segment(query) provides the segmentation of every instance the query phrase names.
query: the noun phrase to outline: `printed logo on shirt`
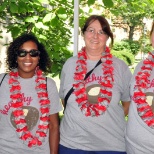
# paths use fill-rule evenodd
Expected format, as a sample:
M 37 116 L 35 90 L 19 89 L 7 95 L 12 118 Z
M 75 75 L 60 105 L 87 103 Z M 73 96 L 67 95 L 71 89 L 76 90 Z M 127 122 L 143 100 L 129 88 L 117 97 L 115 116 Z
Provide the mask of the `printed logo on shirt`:
M 100 87 L 101 87 L 99 83 L 102 79 L 102 76 L 98 76 L 94 73 L 91 73 L 93 74 L 89 76 L 86 80 L 86 84 L 90 83 L 91 85 L 86 87 L 86 91 L 88 99 L 88 102 L 92 104 L 96 104 L 98 101 L 97 102 L 98 98 L 99 96 L 100 98 Z
M 28 130 L 31 130 L 36 126 L 39 119 L 39 112 L 37 108 L 30 106 L 33 100 L 31 96 L 29 97 L 25 97 L 24 93 L 22 93 L 22 100 L 25 106 L 22 107 L 24 112 L 25 119 L 27 124 Z M 5 115 L 8 115 L 8 113 L 12 106 L 12 102 L 10 102 L 6 105 L 4 105 L 3 109 L 0 110 L 0 114 L 1 113 Z M 10 117 L 10 121 L 14 128 L 16 128 L 16 123 L 15 125 L 13 113 L 11 113 Z
M 22 107 L 24 112 L 25 118 L 27 124 L 28 130 L 32 130 L 36 125 L 38 121 L 39 117 L 39 113 L 38 109 L 35 108 L 31 106 L 24 106 Z M 13 114 L 13 112 L 10 117 L 10 120 L 13 126 L 16 128 L 16 125 L 14 121 L 15 120 Z
M 88 99 L 88 102 L 92 104 L 94 104 L 98 103 L 97 99 L 98 101 L 98 97 L 100 97 L 100 85 L 98 84 L 94 84 L 92 85 L 87 87 L 86 90 L 87 95 Z
M 10 102 L 6 105 L 4 105 L 3 109 L 0 109 L 0 113 L 5 114 L 3 115 L 8 115 L 8 111 L 9 111 L 12 105 L 12 102 Z M 32 101 L 32 97 L 26 97 L 25 98 L 24 93 L 22 93 L 22 101 L 23 101 L 25 105 L 29 106 L 30 105 Z
M 92 75 L 91 75 L 87 78 L 85 82 L 86 82 L 86 85 L 88 83 L 95 82 L 99 83 L 102 79 L 102 76 L 98 76 L 94 74 L 96 73 L 92 73 Z

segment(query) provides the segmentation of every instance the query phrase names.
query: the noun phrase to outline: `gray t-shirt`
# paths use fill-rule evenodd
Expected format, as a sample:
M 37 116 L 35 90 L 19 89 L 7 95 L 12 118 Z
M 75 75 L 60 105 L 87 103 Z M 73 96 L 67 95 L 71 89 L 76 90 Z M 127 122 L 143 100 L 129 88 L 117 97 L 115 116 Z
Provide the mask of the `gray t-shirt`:
M 64 116 L 61 122 L 60 131 L 60 144 L 67 147 L 75 149 L 79 149 L 91 151 L 125 151 L 124 131 L 126 122 L 124 118 L 124 113 L 122 105 L 120 104 L 120 100 L 125 101 L 130 101 L 129 90 L 129 82 L 132 75 L 127 65 L 123 61 L 113 57 L 114 75 L 114 83 L 112 91 L 113 92 L 111 101 L 107 110 L 103 115 L 96 117 L 87 117 L 82 113 L 75 100 L 76 98 L 74 94 L 71 94 L 68 100 Z M 76 66 L 77 57 L 75 56 L 67 60 L 63 67 L 61 75 L 60 92 L 60 98 L 63 99 L 67 93 L 71 88 L 74 82 L 73 78 Z M 95 97 L 97 98 L 98 94 L 94 94 L 95 88 L 100 84 L 98 84 L 102 77 L 103 72 L 102 71 L 102 65 L 100 64 L 92 73 L 86 81 L 86 89 L 90 89 L 93 95 L 89 98 L 96 100 Z M 96 65 L 97 61 L 93 61 L 87 60 L 88 72 Z M 93 90 L 94 87 L 94 92 Z
M 30 148 L 25 144 L 23 142 L 20 138 L 19 140 L 18 134 L 16 132 L 12 114 L 12 110 L 10 96 L 8 80 L 9 80 L 9 75 L 7 75 L 4 79 L 0 88 L 0 154 L 50 154 L 49 147 L 49 130 L 46 138 L 45 136 L 45 140 L 41 146 L 34 147 Z M 35 77 L 31 77 L 33 78 L 26 79 L 20 78 L 19 80 L 21 87 L 21 91 L 24 104 L 23 108 L 27 113 L 26 119 L 28 127 L 33 135 L 35 135 L 35 133 L 38 128 L 40 113 L 40 107 L 39 102 L 35 88 L 36 84 L 35 81 Z M 49 98 L 51 103 L 50 108 L 50 114 L 54 114 L 57 113 L 62 110 L 62 107 L 59 98 L 59 96 L 55 82 L 51 78 L 47 78 L 47 89 Z M 5 74 L 0 74 L 0 82 L 4 75 Z
M 126 138 L 126 146 L 127 154 L 154 154 L 154 129 L 151 128 L 147 126 L 147 125 L 141 118 L 138 114 L 137 109 L 137 107 L 134 101 L 132 100 L 129 110 L 129 116 L 125 134 Z M 151 75 L 148 82 L 149 83 L 146 92 L 147 97 L 146 98 L 147 101 L 150 106 L 154 106 L 154 68 L 151 73 Z M 141 66 L 143 65 L 143 61 L 141 61 L 137 66 L 134 73 L 133 77 L 131 81 L 131 86 L 130 88 L 131 92 L 131 96 L 133 95 L 133 91 L 135 82 L 135 79 L 134 79 L 138 71 L 140 71 Z

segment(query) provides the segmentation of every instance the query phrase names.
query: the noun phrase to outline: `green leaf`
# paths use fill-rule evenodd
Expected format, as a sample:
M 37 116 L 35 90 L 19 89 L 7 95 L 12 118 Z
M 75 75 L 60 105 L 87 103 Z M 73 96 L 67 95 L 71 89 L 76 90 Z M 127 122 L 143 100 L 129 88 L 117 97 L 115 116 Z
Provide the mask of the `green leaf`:
M 0 12 L 4 11 L 5 7 L 6 9 L 7 3 L 8 2 L 3 2 L 3 3 L 0 7 Z
M 18 13 L 18 7 L 15 3 L 11 3 L 10 6 L 10 11 L 13 13 Z
M 18 11 L 19 13 L 23 13 L 27 12 L 27 7 L 25 3 L 21 1 L 21 2 L 18 3 Z
M 89 10 L 89 13 L 92 13 L 93 11 L 93 9 L 91 7 Z
M 18 27 L 12 27 L 10 30 L 13 38 L 16 38 L 20 32 L 20 28 Z
M 39 37 L 40 39 L 47 40 L 47 37 L 43 35 L 40 34 Z
M 65 14 L 57 14 L 59 18 L 63 19 L 67 19 L 67 15 Z
M 35 24 L 36 27 L 40 29 L 41 28 L 45 30 L 48 30 L 49 28 L 49 27 L 44 25 L 42 22 L 39 22 Z
M 45 4 L 49 4 L 49 1 L 47 0 L 38 0 L 40 3 Z
M 47 13 L 43 19 L 43 21 L 44 23 L 50 21 L 52 17 L 53 13 L 49 13 L 48 15 Z
M 59 54 L 59 52 L 54 52 L 52 53 L 55 59 L 58 60 L 60 59 Z
M 25 20 L 25 22 L 30 22 L 35 23 L 36 21 L 37 19 L 38 21 L 38 16 L 35 16 L 31 17 L 27 17 Z
M 114 5 L 112 0 L 102 0 L 102 1 L 106 7 L 110 8 L 114 6 Z
M 66 14 L 66 9 L 62 7 L 60 7 L 57 11 L 58 14 Z
M 58 51 L 59 49 L 59 44 L 58 46 L 57 44 L 53 46 L 55 51 Z
M 52 19 L 51 22 L 51 26 L 54 26 L 52 27 L 57 26 L 58 22 L 58 21 L 57 17 L 56 17 Z
M 85 13 L 84 12 L 80 7 L 79 9 L 79 14 Z
M 87 4 L 88 2 L 88 6 L 90 6 L 94 4 L 95 2 L 95 0 L 88 0 Z

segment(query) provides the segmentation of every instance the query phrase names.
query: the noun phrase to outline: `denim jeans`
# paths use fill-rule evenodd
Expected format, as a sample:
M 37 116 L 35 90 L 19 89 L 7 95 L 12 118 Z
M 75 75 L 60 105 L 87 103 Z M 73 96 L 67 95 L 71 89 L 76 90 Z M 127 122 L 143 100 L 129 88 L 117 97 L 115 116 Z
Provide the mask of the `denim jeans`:
M 59 154 L 126 154 L 126 152 L 111 151 L 87 151 L 76 149 L 74 149 L 68 148 L 62 145 L 59 145 Z

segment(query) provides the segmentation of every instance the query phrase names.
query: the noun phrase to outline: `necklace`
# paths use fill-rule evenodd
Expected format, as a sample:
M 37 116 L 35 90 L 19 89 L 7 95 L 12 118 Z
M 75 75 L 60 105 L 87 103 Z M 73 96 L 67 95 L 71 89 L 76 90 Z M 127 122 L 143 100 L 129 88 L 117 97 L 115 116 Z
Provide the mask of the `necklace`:
M 110 49 L 107 47 L 101 58 L 102 64 L 102 79 L 99 84 L 101 85 L 100 92 L 101 96 L 99 98 L 98 96 L 97 102 L 96 104 L 92 104 L 88 102 L 86 91 L 85 83 L 84 78 L 87 72 L 87 57 L 85 49 L 85 46 L 78 54 L 78 59 L 76 63 L 77 63 L 76 70 L 74 74 L 74 82 L 73 86 L 74 90 L 74 93 L 76 97 L 76 101 L 78 104 L 78 106 L 83 114 L 86 116 L 99 116 L 104 113 L 107 109 L 109 105 L 112 95 L 112 89 L 114 80 L 113 77 L 113 71 L 114 69 L 112 65 L 113 61 L 112 60 L 112 56 L 110 53 Z
M 142 66 L 140 71 L 137 74 L 135 78 L 136 83 L 135 83 L 133 96 L 133 100 L 136 104 L 137 106 L 137 110 L 138 114 L 145 123 L 150 127 L 154 129 L 154 115 L 152 109 L 146 101 L 146 95 L 145 93 L 148 86 L 148 81 L 152 70 L 154 66 L 154 56 L 150 51 L 148 58 L 143 61 L 143 66 Z
M 10 91 L 10 97 L 12 101 L 13 113 L 15 119 L 14 121 L 16 125 L 16 131 L 18 134 L 20 139 L 23 140 L 24 144 L 26 144 L 29 146 L 27 147 L 37 146 L 41 146 L 46 136 L 49 126 L 49 115 L 50 101 L 48 98 L 48 94 L 46 88 L 46 79 L 43 75 L 42 71 L 40 69 L 36 69 L 36 81 L 35 79 L 36 85 L 36 89 L 39 100 L 40 107 L 40 111 L 41 115 L 40 118 L 40 122 L 37 130 L 35 135 L 34 137 L 28 129 L 24 114 L 23 108 L 22 108 L 24 104 L 22 100 L 21 89 L 21 87 L 18 79 L 19 77 L 17 69 L 13 69 L 9 74 L 10 75 L 9 84 L 11 86 Z

